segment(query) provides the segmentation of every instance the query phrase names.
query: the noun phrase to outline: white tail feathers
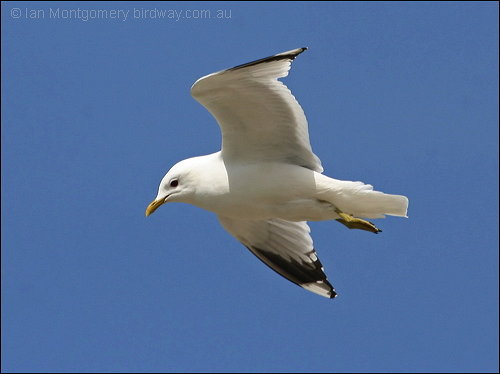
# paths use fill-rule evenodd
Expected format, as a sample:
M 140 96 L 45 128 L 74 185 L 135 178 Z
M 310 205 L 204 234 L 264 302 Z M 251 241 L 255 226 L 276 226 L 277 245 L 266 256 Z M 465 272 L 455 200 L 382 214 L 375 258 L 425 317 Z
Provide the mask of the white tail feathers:
M 337 181 L 341 183 L 341 188 L 337 190 L 336 187 L 330 191 L 335 193 L 335 197 L 331 201 L 342 211 L 356 217 L 365 218 L 382 218 L 386 215 L 398 216 L 403 217 L 407 217 L 408 201 L 407 197 L 400 195 L 393 195 L 373 190 L 373 186 L 365 184 L 361 182 Z

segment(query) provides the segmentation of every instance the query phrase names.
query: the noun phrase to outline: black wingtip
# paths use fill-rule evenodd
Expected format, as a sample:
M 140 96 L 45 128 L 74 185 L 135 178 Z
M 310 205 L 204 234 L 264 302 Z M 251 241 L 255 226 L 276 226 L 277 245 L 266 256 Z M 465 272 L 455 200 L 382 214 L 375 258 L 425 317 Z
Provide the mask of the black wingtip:
M 274 61 L 285 60 L 294 60 L 297 56 L 309 48 L 306 47 L 300 48 L 284 52 L 271 56 L 253 61 L 233 67 L 227 70 L 231 71 L 247 67 L 256 65 L 261 63 L 265 63 Z
M 308 50 L 308 47 L 303 47 L 296 50 L 297 51 L 292 58 L 292 60 L 299 55 L 305 51 Z
M 325 280 L 324 282 L 329 285 L 331 289 L 330 290 L 330 294 L 329 298 L 332 299 L 336 298 L 338 295 L 337 293 L 331 284 L 328 280 Z
M 303 48 L 299 48 L 292 50 L 280 53 L 273 56 L 267 57 L 269 58 L 278 57 L 276 58 L 283 59 L 293 59 L 308 49 L 308 47 L 301 47 Z
M 333 298 L 332 299 L 337 297 L 338 295 L 338 293 L 336 291 L 333 287 L 334 286 L 330 286 L 332 287 L 331 292 L 331 297 L 329 298 Z

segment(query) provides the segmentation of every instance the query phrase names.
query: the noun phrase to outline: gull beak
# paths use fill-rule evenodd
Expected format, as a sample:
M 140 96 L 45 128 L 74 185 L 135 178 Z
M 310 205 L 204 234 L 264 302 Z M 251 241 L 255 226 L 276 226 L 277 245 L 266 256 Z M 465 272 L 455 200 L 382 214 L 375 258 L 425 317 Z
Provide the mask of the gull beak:
M 145 212 L 146 217 L 150 215 L 151 214 L 163 204 L 165 203 L 165 199 L 160 199 L 162 200 L 155 200 L 149 204 Z

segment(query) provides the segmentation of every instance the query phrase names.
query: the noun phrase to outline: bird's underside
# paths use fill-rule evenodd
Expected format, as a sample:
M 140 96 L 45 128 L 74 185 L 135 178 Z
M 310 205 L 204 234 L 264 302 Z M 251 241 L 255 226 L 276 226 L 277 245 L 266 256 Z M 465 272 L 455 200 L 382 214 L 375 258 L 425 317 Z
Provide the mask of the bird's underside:
M 296 221 L 280 216 L 262 219 L 245 217 L 246 209 L 241 209 L 238 216 L 227 214 L 222 210 L 206 208 L 215 202 L 192 191 L 204 190 L 195 185 L 204 178 L 195 178 L 197 173 L 210 175 L 203 181 L 208 184 L 207 190 L 213 191 L 215 182 L 221 182 L 213 172 L 217 162 L 236 165 L 260 164 L 293 165 L 301 168 L 289 168 L 292 174 L 307 170 L 324 184 L 322 190 L 331 194 L 326 200 L 330 202 L 334 198 L 346 204 L 331 204 L 335 213 L 327 219 L 334 219 L 350 229 L 357 229 L 377 233 L 382 232 L 374 224 L 362 218 L 379 218 L 385 215 L 406 216 L 408 201 L 405 196 L 389 195 L 373 190 L 372 186 L 359 182 L 337 181 L 338 191 L 329 184 L 333 179 L 321 175 L 323 169 L 320 159 L 313 153 L 309 140 L 307 120 L 301 107 L 290 91 L 279 79 L 287 76 L 293 60 L 307 48 L 299 48 L 208 75 L 197 80 L 191 89 L 192 96 L 204 106 L 217 120 L 222 134 L 222 148 L 220 154 L 208 155 L 182 161 L 172 167 L 162 180 L 157 197 L 147 208 L 146 215 L 150 214 L 165 202 L 176 201 L 191 203 L 216 212 L 222 226 L 265 264 L 282 276 L 305 289 L 328 298 L 333 298 L 338 295 L 327 277 L 315 250 L 306 219 L 302 216 Z M 251 192 L 257 188 L 263 188 L 261 182 L 269 179 L 265 172 L 251 179 L 249 184 L 256 183 L 254 188 L 242 186 L 241 199 L 245 199 L 245 187 Z M 317 188 L 315 182 L 305 187 L 297 184 L 296 188 Z M 229 186 L 221 186 L 229 190 L 234 187 L 229 180 Z M 190 188 L 189 183 L 194 184 L 196 188 Z M 296 181 L 302 178 L 291 179 Z

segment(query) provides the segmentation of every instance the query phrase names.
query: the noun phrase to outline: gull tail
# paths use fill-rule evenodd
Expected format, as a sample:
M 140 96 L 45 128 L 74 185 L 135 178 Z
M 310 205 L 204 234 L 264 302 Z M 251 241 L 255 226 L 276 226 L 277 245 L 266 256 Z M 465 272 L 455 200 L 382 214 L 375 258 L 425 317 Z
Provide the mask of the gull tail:
M 382 218 L 386 215 L 398 216 L 403 217 L 407 217 L 408 204 L 409 202 L 407 196 L 387 194 L 382 192 L 373 190 L 373 186 L 361 182 L 341 181 L 336 180 L 336 186 L 329 191 L 334 194 L 330 201 L 339 209 L 343 212 L 347 213 L 355 217 L 370 218 Z

